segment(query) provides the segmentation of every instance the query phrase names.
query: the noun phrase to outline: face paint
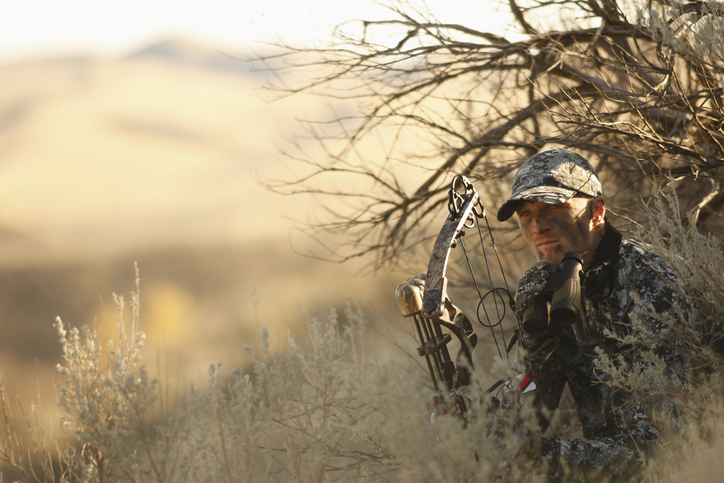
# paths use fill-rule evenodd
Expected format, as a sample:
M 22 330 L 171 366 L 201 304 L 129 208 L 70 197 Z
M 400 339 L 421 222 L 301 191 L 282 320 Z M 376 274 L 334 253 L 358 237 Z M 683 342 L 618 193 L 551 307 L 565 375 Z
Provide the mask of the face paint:
M 571 251 L 580 253 L 584 259 L 584 263 L 588 261 L 600 237 L 601 231 L 596 229 L 597 224 L 593 222 L 596 210 L 593 203 L 594 199 L 579 197 L 575 197 L 562 204 L 549 204 L 532 201 L 522 201 L 516 211 L 518 215 L 520 229 L 530 248 L 539 261 L 545 261 L 559 266 L 565 253 Z

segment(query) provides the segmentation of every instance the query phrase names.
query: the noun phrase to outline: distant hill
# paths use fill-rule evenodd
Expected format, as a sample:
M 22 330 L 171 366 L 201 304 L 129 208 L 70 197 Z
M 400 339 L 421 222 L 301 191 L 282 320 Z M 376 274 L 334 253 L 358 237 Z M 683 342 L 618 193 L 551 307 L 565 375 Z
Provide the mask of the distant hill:
M 276 143 L 298 132 L 297 115 L 315 116 L 324 108 L 317 100 L 294 99 L 268 104 L 258 98 L 263 79 L 249 74 L 248 65 L 191 42 L 158 42 L 122 59 L 100 59 L 77 57 L 17 63 L 0 67 L 0 334 L 0 362 L 13 395 L 28 401 L 36 393 L 35 379 L 41 371 L 49 381 L 60 350 L 51 324 L 59 314 L 68 325 L 92 324 L 105 330 L 117 323 L 112 293 L 128 295 L 134 288 L 134 260 L 140 267 L 142 308 L 141 327 L 148 335 L 149 360 L 168 359 L 181 380 L 211 360 L 242 361 L 243 344 L 254 344 L 257 324 L 269 326 L 273 341 L 282 339 L 290 327 L 303 342 L 305 315 L 327 317 L 332 305 L 342 312 L 346 299 L 376 300 L 382 293 L 390 300 L 398 278 L 372 280 L 355 272 L 359 267 L 328 264 L 296 255 L 290 246 L 290 225 L 284 215 L 303 218 L 309 205 L 304 198 L 282 198 L 259 187 L 257 180 L 285 175 Z M 52 404 L 56 400 L 52 384 L 43 384 L 44 398 Z M 375 304 L 374 315 L 380 318 L 389 304 Z
M 197 43 L 180 39 L 170 39 L 157 42 L 141 49 L 129 55 L 128 59 L 151 59 L 188 65 L 203 69 L 216 70 L 240 74 L 249 75 L 263 79 L 270 75 L 268 70 L 262 69 L 261 65 L 249 61 L 251 53 L 243 53 L 239 58 L 235 58 L 234 53 L 205 48 Z
M 251 64 L 233 59 L 221 52 L 188 41 L 170 40 L 155 43 L 120 59 L 67 58 L 11 64 L 0 67 L 0 263 L 82 253 L 106 253 L 136 247 L 174 243 L 212 243 L 238 240 L 249 241 L 288 236 L 288 224 L 281 216 L 305 212 L 303 200 L 289 201 L 258 188 L 256 178 L 273 177 L 282 165 L 276 144 L 299 129 L 294 118 L 300 114 L 311 115 L 323 108 L 319 103 L 297 99 L 268 104 L 259 99 L 264 74 L 254 72 Z

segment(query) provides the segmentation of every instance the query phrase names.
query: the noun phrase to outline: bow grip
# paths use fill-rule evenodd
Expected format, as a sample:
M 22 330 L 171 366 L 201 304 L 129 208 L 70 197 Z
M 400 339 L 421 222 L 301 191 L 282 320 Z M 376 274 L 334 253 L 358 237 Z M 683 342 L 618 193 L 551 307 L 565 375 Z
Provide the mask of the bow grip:
M 395 295 L 400 309 L 404 317 L 411 317 L 420 313 L 423 307 L 423 293 L 425 281 L 425 274 L 418 274 L 413 277 L 408 278 L 396 288 Z

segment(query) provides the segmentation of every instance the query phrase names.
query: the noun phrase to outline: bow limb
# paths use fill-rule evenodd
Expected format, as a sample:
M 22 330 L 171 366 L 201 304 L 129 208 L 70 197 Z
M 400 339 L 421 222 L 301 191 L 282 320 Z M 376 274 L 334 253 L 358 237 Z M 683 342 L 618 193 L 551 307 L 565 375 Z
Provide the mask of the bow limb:
M 479 196 L 470 181 L 463 176 L 456 176 L 453 180 L 450 190 L 450 212 L 443 225 L 434 244 L 426 275 L 422 312 L 423 317 L 430 318 L 441 315 L 444 309 L 444 302 L 447 296 L 447 279 L 445 275 L 451 250 L 455 245 L 458 238 L 469 221 L 474 224 L 474 210 L 479 204 Z
M 467 368 L 460 368 L 463 357 L 468 367 L 472 367 L 473 359 L 471 354 L 478 337 L 473 332 L 472 325 L 460 309 L 453 305 L 448 297 L 446 271 L 451 251 L 457 239 L 470 220 L 474 223 L 474 209 L 479 203 L 479 196 L 469 181 L 463 176 L 454 178 L 450 193 L 451 211 L 443 225 L 434 245 L 426 274 L 421 314 L 434 334 L 431 350 L 439 351 L 444 362 L 449 366 L 453 365 L 446 346 L 450 339 L 443 334 L 442 327 L 448 329 L 460 341 L 460 350 L 456 359 L 458 368 L 448 370 L 448 377 L 442 376 L 450 391 L 469 383 L 470 373 Z
M 508 299 L 512 300 L 487 218 L 478 194 L 470 181 L 463 176 L 455 176 L 449 192 L 449 213 L 436 239 L 429 262 L 426 274 L 419 274 L 400 285 L 396 293 L 403 315 L 414 319 L 420 345 L 418 355 L 425 357 L 438 400 L 443 401 L 442 390 L 447 389 L 449 395 L 456 395 L 458 410 L 465 412 L 464 392 L 471 379 L 473 363 L 472 351 L 478 341 L 472 325 L 459 308 L 452 304 L 448 296 L 446 272 L 451 251 L 464 233 L 464 228 L 472 228 L 476 223 L 491 287 L 490 291 L 483 295 L 478 285 L 469 258 L 468 263 L 480 301 L 476 315 L 481 325 L 490 329 L 493 341 L 499 346 L 493 329 L 499 326 L 506 353 L 510 352 L 519 332 L 515 332 L 507 345 L 502 327 L 505 308 L 500 312 L 496 297 L 501 297 L 500 292 L 508 294 Z M 493 249 L 506 287 L 494 289 L 483 242 L 480 220 L 485 220 Z M 491 320 L 484 305 L 485 297 L 492 294 L 495 305 L 495 312 L 498 316 L 497 322 Z M 454 334 L 460 346 L 455 362 L 450 357 L 447 346 Z M 485 393 L 490 393 L 501 386 L 506 380 L 498 380 Z M 481 306 L 487 323 L 481 320 Z M 465 246 L 461 240 L 460 244 L 465 251 Z
M 479 198 L 477 192 L 473 191 L 471 195 L 463 205 L 457 217 L 455 212 L 449 214 L 437 238 L 432 251 L 426 275 L 422 315 L 428 319 L 442 314 L 447 293 L 447 279 L 445 275 L 451 250 L 471 214 Z

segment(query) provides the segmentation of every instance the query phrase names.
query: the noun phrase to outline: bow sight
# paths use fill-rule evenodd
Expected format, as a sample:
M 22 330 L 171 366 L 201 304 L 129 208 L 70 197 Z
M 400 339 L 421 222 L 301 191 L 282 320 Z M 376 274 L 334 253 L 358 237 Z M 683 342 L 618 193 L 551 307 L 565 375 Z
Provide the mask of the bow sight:
M 473 185 L 466 177 L 459 175 L 453 179 L 449 192 L 448 208 L 450 212 L 435 242 L 426 274 L 420 274 L 407 280 L 396 289 L 396 296 L 403 316 L 413 318 L 419 343 L 418 354 L 425 359 L 436 394 L 435 401 L 442 407 L 444 403 L 443 396 L 454 397 L 455 406 L 451 412 L 464 413 L 467 409 L 465 400 L 473 366 L 472 351 L 477 342 L 477 336 L 469 319 L 460 309 L 451 303 L 447 293 L 448 280 L 445 275 L 451 250 L 459 243 L 465 254 L 480 301 L 477 312 L 477 318 L 481 325 L 490 329 L 496 345 L 498 344 L 494 328 L 500 327 L 506 309 L 500 291 L 505 292 L 511 302 L 510 295 L 490 227 L 480 198 Z M 477 226 L 491 289 L 483 295 L 477 283 L 462 237 L 466 228 L 471 229 Z M 491 244 L 494 250 L 506 288 L 494 288 L 487 259 L 480 220 L 485 220 Z M 483 300 L 489 295 L 493 296 L 497 320 L 492 322 Z M 460 346 L 454 362 L 450 355 L 448 345 L 455 336 Z M 500 385 L 500 381 L 489 388 L 488 393 Z M 500 335 L 505 346 L 505 338 L 501 327 Z

